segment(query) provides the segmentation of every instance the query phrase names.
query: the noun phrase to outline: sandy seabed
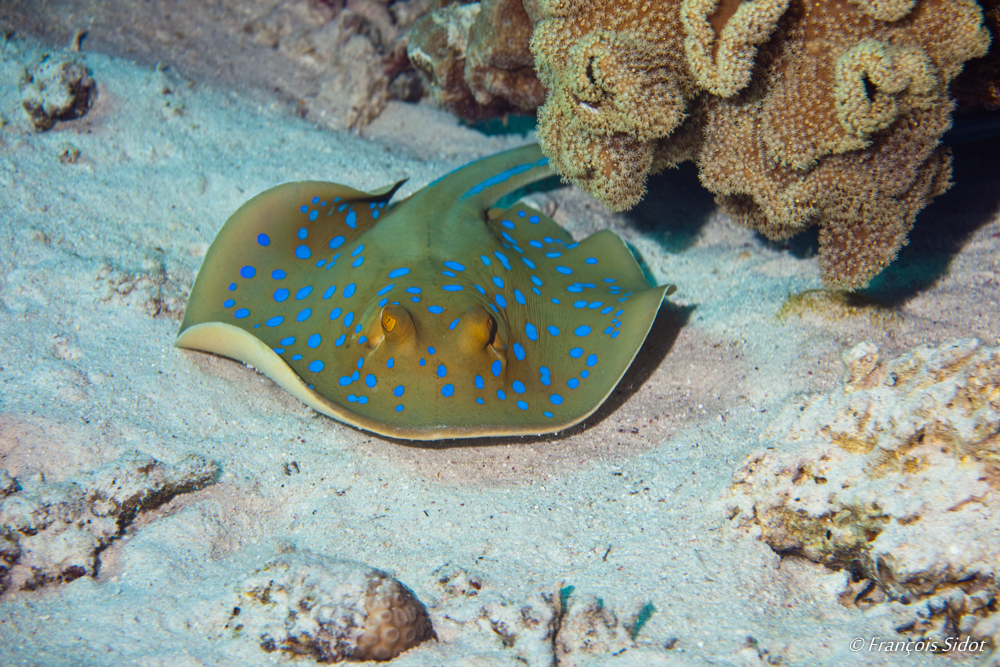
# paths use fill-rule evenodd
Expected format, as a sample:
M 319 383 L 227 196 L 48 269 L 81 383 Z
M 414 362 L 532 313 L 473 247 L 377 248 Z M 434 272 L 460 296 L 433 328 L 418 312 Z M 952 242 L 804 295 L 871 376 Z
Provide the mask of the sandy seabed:
M 208 245 L 227 216 L 250 196 L 282 181 L 319 178 L 369 190 L 406 177 L 402 197 L 470 160 L 532 140 L 528 135 L 486 136 L 425 105 L 394 103 L 360 135 L 322 129 L 264 103 L 100 54 L 80 54 L 100 87 L 95 105 L 85 117 L 34 133 L 19 105 L 18 82 L 40 49 L 29 41 L 6 41 L 0 66 L 0 464 L 15 479 L 73 480 L 136 449 L 170 465 L 196 453 L 219 464 L 217 482 L 142 514 L 100 553 L 97 576 L 0 595 L 0 665 L 267 665 L 300 661 L 231 629 L 240 582 L 274 554 L 306 551 L 355 560 L 392 573 L 426 605 L 438 637 L 394 659 L 394 665 L 970 665 L 983 655 L 852 651 L 852 639 L 896 638 L 902 604 L 888 602 L 864 608 L 841 605 L 836 591 L 844 576 L 803 559 L 777 556 L 767 545 L 733 526 L 726 511 L 734 472 L 753 451 L 793 447 L 762 436 L 774 417 L 804 393 L 829 391 L 841 382 L 843 350 L 869 340 L 890 357 L 918 344 L 974 337 L 989 345 L 999 344 L 1000 141 L 955 147 L 955 186 L 920 215 L 910 245 L 867 295 L 885 305 L 778 315 L 790 295 L 821 287 L 812 235 L 785 245 L 770 243 L 719 214 L 689 167 L 656 178 L 646 202 L 629 214 L 611 215 L 585 195 L 565 187 L 531 197 L 577 238 L 611 226 L 633 246 L 656 282 L 678 285 L 635 364 L 605 407 L 584 424 L 561 435 L 412 445 L 363 433 L 313 413 L 260 374 L 236 362 L 172 347 L 186 297 Z M 504 611 L 562 605 L 562 614 L 600 599 L 601 612 L 551 638 L 510 624 Z

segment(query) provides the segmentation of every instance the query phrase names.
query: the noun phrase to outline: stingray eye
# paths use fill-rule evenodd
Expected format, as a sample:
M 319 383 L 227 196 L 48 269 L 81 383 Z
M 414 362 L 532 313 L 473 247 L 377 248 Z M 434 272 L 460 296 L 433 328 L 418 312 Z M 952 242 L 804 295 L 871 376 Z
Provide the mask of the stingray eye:
M 381 327 L 387 340 L 395 342 L 399 341 L 412 334 L 414 327 L 412 319 L 408 311 L 404 307 L 393 304 L 385 306 L 382 310 L 380 317 Z
M 489 334 L 488 345 L 493 345 L 496 340 L 497 329 L 498 329 L 496 321 L 492 316 L 489 316 L 487 326 L 488 326 Z
M 464 337 L 472 349 L 482 349 L 495 344 L 498 327 L 496 319 L 483 308 L 477 307 L 470 310 L 463 320 Z

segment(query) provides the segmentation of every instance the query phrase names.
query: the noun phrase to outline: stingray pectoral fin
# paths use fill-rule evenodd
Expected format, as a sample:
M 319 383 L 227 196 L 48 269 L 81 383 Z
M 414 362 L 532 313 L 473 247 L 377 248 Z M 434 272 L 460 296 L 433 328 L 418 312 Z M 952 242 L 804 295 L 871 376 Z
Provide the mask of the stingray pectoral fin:
M 314 392 L 283 359 L 254 335 L 236 326 L 218 322 L 209 322 L 192 326 L 179 335 L 174 344 L 176 347 L 211 353 L 237 360 L 251 366 L 268 377 L 290 394 L 318 412 L 346 423 L 365 428 L 370 428 L 368 424 L 359 422 L 355 415 L 343 409 Z
M 223 321 L 248 329 L 262 321 L 254 318 L 268 305 L 275 305 L 275 292 L 296 281 L 297 277 L 320 266 L 331 266 L 340 260 L 342 246 L 347 246 L 377 223 L 389 200 L 402 181 L 372 194 L 338 184 L 314 181 L 284 183 L 260 193 L 241 206 L 224 224 L 207 252 L 191 292 L 180 331 L 202 322 Z M 234 319 L 234 312 L 248 312 L 248 317 Z

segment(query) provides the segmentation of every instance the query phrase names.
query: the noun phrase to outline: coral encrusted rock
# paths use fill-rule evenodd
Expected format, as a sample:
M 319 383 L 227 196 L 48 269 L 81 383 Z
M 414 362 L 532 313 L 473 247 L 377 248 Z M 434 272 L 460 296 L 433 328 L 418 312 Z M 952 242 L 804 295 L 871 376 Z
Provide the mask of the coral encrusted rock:
M 448 4 L 426 15 L 415 24 L 409 38 L 407 53 L 412 64 L 421 73 L 435 103 L 463 117 L 473 120 L 514 112 L 526 113 L 534 111 L 545 100 L 545 91 L 535 74 L 533 57 L 528 47 L 534 25 L 521 0 L 482 0 L 481 2 Z
M 785 239 L 815 224 L 820 227 L 820 262 L 825 282 L 836 288 L 861 288 L 895 258 L 920 210 L 950 185 L 950 154 L 938 142 L 950 125 L 953 106 L 948 87 L 967 61 L 986 54 L 990 41 L 981 6 L 971 0 L 831 0 L 823 3 L 800 0 L 688 0 L 659 3 L 599 0 L 540 0 L 541 16 L 531 41 L 539 75 L 549 94 L 539 113 L 539 140 L 562 177 L 588 191 L 614 210 L 629 209 L 644 196 L 647 175 L 687 159 L 697 160 L 701 180 L 729 214 L 773 239 Z
M 985 347 L 970 338 L 937 347 L 921 346 L 892 361 L 881 360 L 874 345 L 865 342 L 844 353 L 848 372 L 843 385 L 831 394 L 812 397 L 786 410 L 762 437 L 777 446 L 751 456 L 734 476 L 732 517 L 781 555 L 795 554 L 829 567 L 847 570 L 856 583 L 841 598 L 853 604 L 862 598 L 897 600 L 913 607 L 912 630 L 940 638 L 968 632 L 982 618 L 993 612 L 1000 589 L 1000 430 L 1000 348 Z
M 123 534 L 139 513 L 151 510 L 167 502 L 177 495 L 197 490 L 212 483 L 220 472 L 216 463 L 197 455 L 190 455 L 175 465 L 164 464 L 145 454 L 133 450 L 113 462 L 73 480 L 59 483 L 47 483 L 40 479 L 15 479 L 0 469 L 0 593 L 9 588 L 16 590 L 32 590 L 51 583 L 68 582 L 83 576 L 94 576 L 97 570 L 99 551 Z
M 357 562 L 329 557 L 306 551 L 292 551 L 273 558 L 242 581 L 239 587 L 239 601 L 227 626 L 235 635 L 251 637 L 266 652 L 281 651 L 293 656 L 305 656 L 322 663 L 371 660 L 389 660 L 435 635 L 426 609 L 410 590 L 388 574 Z

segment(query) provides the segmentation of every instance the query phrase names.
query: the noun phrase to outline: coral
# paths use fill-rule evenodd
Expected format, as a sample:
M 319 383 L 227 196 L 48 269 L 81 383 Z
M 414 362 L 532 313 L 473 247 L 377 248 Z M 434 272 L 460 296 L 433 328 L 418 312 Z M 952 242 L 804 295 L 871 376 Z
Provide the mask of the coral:
M 0 469 L 0 592 L 7 588 L 30 590 L 55 582 L 68 582 L 83 576 L 94 576 L 98 566 L 97 554 L 124 533 L 139 513 L 151 510 L 167 502 L 177 495 L 199 489 L 213 482 L 218 473 L 218 465 L 200 456 L 190 455 L 174 466 L 162 463 L 145 454 L 135 451 L 124 454 L 115 461 L 74 480 L 63 483 L 47 483 L 40 479 L 15 479 Z
M 436 103 L 466 118 L 476 119 L 512 112 L 531 112 L 544 101 L 545 92 L 534 72 L 534 63 L 528 45 L 534 25 L 520 0 L 483 0 L 468 4 L 451 4 L 434 11 L 416 23 L 411 33 L 407 49 L 411 63 L 423 76 Z
M 789 0 L 774 0 L 744 3 L 727 0 L 688 0 L 681 5 L 681 16 L 686 35 L 683 49 L 699 86 L 713 94 L 728 97 L 742 90 L 750 81 L 758 45 L 767 41 L 789 4 Z
M 874 602 L 887 598 L 910 604 L 917 617 L 902 625 L 940 639 L 967 631 L 991 610 L 1000 587 L 995 545 L 1000 543 L 1000 348 L 983 347 L 976 340 L 962 340 L 939 347 L 921 346 L 889 362 L 881 360 L 874 345 L 862 343 L 843 354 L 848 370 L 842 387 L 827 395 L 813 397 L 790 407 L 765 433 L 764 439 L 787 444 L 781 454 L 771 449 L 751 456 L 735 476 L 733 517 L 780 554 L 796 554 L 830 567 L 847 569 L 856 583 L 843 592 L 844 602 Z
M 920 209 L 949 186 L 950 155 L 938 142 L 950 125 L 952 107 L 946 87 L 968 59 L 985 53 L 987 42 L 978 6 L 957 0 L 953 2 L 922 3 L 905 21 L 881 22 L 849 2 L 790 6 L 782 37 L 771 42 L 759 80 L 738 97 L 705 99 L 700 109 L 704 140 L 698 158 L 701 180 L 735 218 L 774 239 L 786 238 L 813 224 L 820 226 L 820 263 L 825 281 L 834 287 L 859 288 L 895 258 Z M 880 5 L 879 16 L 890 10 Z
M 20 93 L 22 106 L 36 129 L 40 131 L 51 129 L 57 121 L 78 119 L 88 112 L 96 96 L 96 85 L 88 68 L 81 63 L 71 58 L 54 58 L 48 55 L 29 75 L 26 71 Z
M 537 25 L 531 41 L 538 74 L 549 95 L 545 103 L 538 111 L 539 139 L 554 168 L 568 181 L 589 191 L 615 211 L 630 208 L 644 196 L 646 176 L 653 167 L 658 140 L 669 135 L 684 121 L 687 103 L 698 91 L 684 57 L 684 42 L 679 3 L 664 3 L 655 9 L 637 2 L 602 2 L 598 0 L 549 0 L 540 4 L 544 19 Z M 656 167 L 666 166 L 661 159 Z
M 324 663 L 352 660 L 388 660 L 434 636 L 426 609 L 408 588 L 386 573 L 357 562 L 333 558 L 305 551 L 292 551 L 272 559 L 243 580 L 239 587 L 239 601 L 228 625 L 236 635 L 253 637 L 266 652 L 281 651 L 291 655 L 307 656 Z
M 539 138 L 557 171 L 616 210 L 631 208 L 644 194 L 647 174 L 693 157 L 699 166 L 701 180 L 730 214 L 775 240 L 789 237 L 812 225 L 820 225 L 820 261 L 824 279 L 834 287 L 858 289 L 894 259 L 919 211 L 950 184 L 950 155 L 938 142 L 952 120 L 948 86 L 969 59 L 986 54 L 989 38 L 980 7 L 970 0 L 837 0 L 822 3 L 782 0 L 741 3 L 734 0 L 687 0 L 655 6 L 594 0 L 546 0 L 532 42 L 539 74 L 550 95 L 539 113 Z

